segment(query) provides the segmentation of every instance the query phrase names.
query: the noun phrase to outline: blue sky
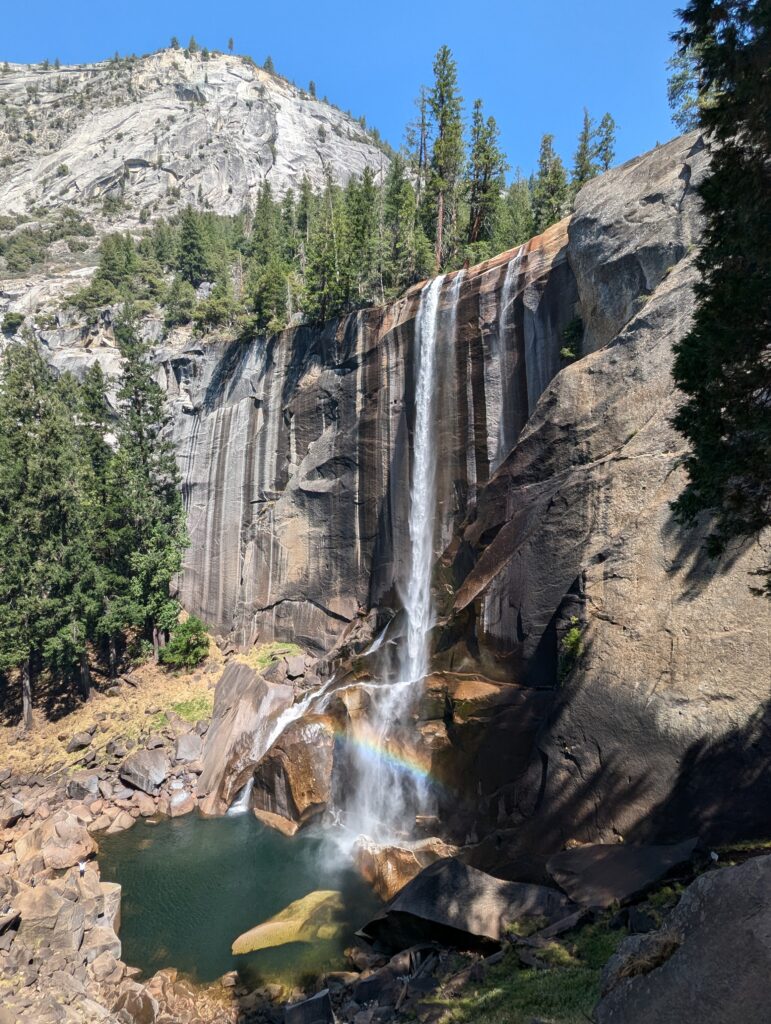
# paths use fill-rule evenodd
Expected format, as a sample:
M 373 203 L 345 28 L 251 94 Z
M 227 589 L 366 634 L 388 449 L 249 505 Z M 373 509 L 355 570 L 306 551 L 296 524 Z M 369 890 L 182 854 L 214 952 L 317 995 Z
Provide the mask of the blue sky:
M 596 118 L 608 109 L 618 122 L 617 160 L 627 159 L 675 136 L 666 101 L 666 61 L 673 49 L 669 37 L 676 25 L 676 0 L 647 0 L 643 5 L 627 0 L 487 0 L 483 3 L 454 0 L 392 0 L 375 4 L 350 0 L 239 1 L 115 0 L 111 3 L 71 0 L 17 3 L 6 0 L 0 18 L 0 60 L 36 62 L 46 57 L 71 63 L 109 58 L 114 52 L 139 54 L 165 46 L 174 33 L 184 45 L 191 34 L 210 48 L 225 49 L 229 35 L 235 38 L 236 52 L 249 54 L 261 64 L 270 53 L 278 71 L 304 86 L 314 78 L 319 93 L 358 116 L 362 114 L 396 147 L 402 141 L 404 124 L 414 116 L 414 100 L 421 83 L 430 83 L 432 58 L 441 43 L 449 44 L 458 62 L 460 84 L 468 111 L 478 95 L 498 121 L 509 163 L 528 172 L 536 165 L 540 135 L 551 131 L 564 158 L 570 163 L 585 104 Z

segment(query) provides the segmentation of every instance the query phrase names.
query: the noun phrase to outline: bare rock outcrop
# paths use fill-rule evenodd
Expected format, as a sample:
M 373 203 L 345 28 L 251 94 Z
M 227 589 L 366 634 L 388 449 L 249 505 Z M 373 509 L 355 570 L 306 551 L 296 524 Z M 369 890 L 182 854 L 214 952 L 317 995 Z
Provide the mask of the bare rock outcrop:
M 247 664 L 231 660 L 217 684 L 212 722 L 206 734 L 202 757 L 203 770 L 198 779 L 197 792 L 202 813 L 214 815 L 224 813 L 237 793 L 247 782 L 270 745 L 269 738 L 271 730 L 281 713 L 293 704 L 294 695 L 292 686 L 269 683 Z
M 767 981 L 771 967 L 771 856 L 753 858 L 740 866 L 708 872 L 691 884 L 660 930 L 631 937 L 624 941 L 604 969 L 602 981 L 603 996 L 592 1014 L 599 1024 L 641 1024 L 654 1020 L 662 1024 L 678 1024 L 686 1020 L 698 1020 L 707 1024 L 720 1024 L 729 1019 L 751 1024 L 760 1024 L 768 1019 Z
M 767 607 L 752 591 L 753 573 L 767 558 L 768 538 L 744 545 L 715 564 L 705 557 L 701 544 L 707 531 L 685 532 L 674 523 L 669 505 L 682 489 L 684 441 L 670 425 L 679 400 L 671 378 L 672 348 L 690 326 L 695 278 L 691 248 L 701 229 L 695 187 L 706 170 L 707 153 L 698 134 L 677 139 L 585 186 L 569 225 L 568 258 L 576 276 L 589 354 L 562 370 L 545 391 L 516 445 L 481 494 L 453 558 L 457 577 L 452 614 L 441 647 L 457 648 L 456 636 L 507 667 L 510 677 L 547 697 L 522 764 L 489 793 L 487 824 L 506 833 L 479 853 L 481 865 L 507 860 L 509 871 L 537 870 L 525 851 L 556 852 L 567 841 L 674 840 L 697 834 L 717 840 L 757 833 L 771 793 L 769 712 L 771 656 Z

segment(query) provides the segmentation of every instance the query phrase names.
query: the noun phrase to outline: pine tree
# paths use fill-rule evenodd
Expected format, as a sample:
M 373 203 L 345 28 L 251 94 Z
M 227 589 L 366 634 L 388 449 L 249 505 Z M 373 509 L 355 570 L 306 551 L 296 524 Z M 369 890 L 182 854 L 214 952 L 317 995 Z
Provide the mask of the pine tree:
M 227 46 L 230 53 L 232 54 L 234 50 L 234 40 L 232 36 L 228 38 L 228 41 Z
M 361 305 L 364 301 L 373 299 L 378 288 L 382 297 L 382 274 L 378 258 L 379 247 L 378 226 L 378 191 L 375 184 L 373 170 L 367 166 L 361 177 L 350 180 L 345 193 L 345 233 L 342 246 L 344 256 L 345 302 L 352 305 Z
M 177 268 L 181 277 L 195 287 L 211 277 L 213 268 L 210 257 L 209 246 L 204 232 L 201 218 L 192 207 L 188 206 L 182 211 L 180 222 L 180 237 L 177 261 Z
M 546 134 L 542 137 L 539 158 L 539 162 L 532 195 L 533 211 L 533 227 L 536 234 L 540 234 L 548 227 L 562 218 L 568 212 L 569 192 L 566 173 L 562 162 L 554 149 L 554 135 Z
M 709 139 L 711 158 L 709 173 L 699 189 L 707 225 L 696 263 L 702 277 L 696 287 L 697 305 L 692 329 L 675 347 L 674 379 L 686 398 L 673 423 L 692 445 L 684 464 L 689 478 L 684 491 L 673 506 L 677 521 L 692 526 L 702 512 L 712 513 L 712 530 L 707 549 L 717 556 L 733 539 L 754 536 L 771 522 L 771 361 L 768 356 L 771 333 L 771 253 L 768 242 L 768 226 L 771 222 L 771 124 L 767 115 L 771 105 L 771 27 L 767 5 L 741 0 L 718 4 L 712 0 L 692 0 L 680 14 L 684 25 L 676 37 L 682 51 L 699 54 L 699 96 L 710 96 L 710 103 L 699 104 L 700 122 Z M 771 565 L 765 591 L 771 596 Z
M 524 243 L 534 235 L 533 213 L 531 191 L 527 180 L 523 177 L 518 167 L 514 180 L 505 192 L 501 207 L 499 219 L 494 239 L 494 250 L 499 253 Z
M 314 80 L 310 80 L 309 84 L 308 91 L 311 97 L 315 99 L 317 94 L 316 93 L 316 86 Z
M 416 120 L 407 126 L 405 134 L 409 163 L 415 185 L 415 195 L 417 207 L 420 208 L 425 192 L 428 171 L 430 136 L 430 118 L 428 92 L 425 87 L 421 87 L 418 99 L 414 102 L 419 111 Z
M 596 132 L 596 141 L 594 149 L 594 156 L 598 162 L 600 169 L 604 172 L 610 169 L 615 158 L 615 142 L 617 126 L 610 113 L 604 113 Z
M 428 178 L 428 189 L 431 205 L 431 222 L 434 229 L 436 267 L 441 270 L 452 258 L 457 246 L 458 214 L 459 196 L 464 158 L 462 115 L 462 100 L 457 88 L 457 66 L 448 47 L 442 46 L 436 56 L 434 63 L 434 84 L 428 98 L 435 131 Z
M 199 46 L 196 41 L 194 36 L 191 35 L 187 48 L 188 51 L 191 55 L 199 51 Z
M 585 183 L 598 174 L 598 167 L 595 161 L 594 142 L 596 130 L 587 108 L 584 107 L 583 122 L 574 159 L 571 184 L 572 189 L 575 194 Z
M 469 163 L 469 216 L 468 243 L 473 244 L 480 241 L 490 241 L 495 232 L 507 166 L 504 156 L 499 146 L 499 132 L 494 117 L 484 118 L 482 100 L 476 99 L 473 110 L 471 129 L 471 147 Z
M 170 45 L 171 49 L 176 50 L 180 50 L 180 44 L 176 35 L 171 37 Z
M 275 68 L 274 63 L 271 56 L 269 54 L 265 60 L 263 67 L 265 71 L 271 74 L 275 74 Z
M 176 619 L 178 605 L 171 595 L 171 583 L 181 567 L 183 551 L 187 543 L 178 472 L 173 446 L 163 433 L 167 417 L 162 389 L 155 378 L 147 344 L 141 340 L 133 311 L 128 307 L 114 329 L 123 360 L 121 386 L 117 396 L 120 416 L 117 429 L 118 447 L 113 465 L 115 481 L 120 480 L 123 528 L 119 542 L 129 581 L 126 592 L 116 596 L 117 611 L 124 621 L 142 627 L 147 638 L 152 638 L 156 660 L 164 638 Z
M 310 222 L 310 226 L 305 277 L 305 311 L 311 320 L 323 321 L 339 313 L 344 307 L 348 292 L 343 253 L 343 245 L 346 233 L 344 202 L 340 190 L 328 179 L 324 193 Z

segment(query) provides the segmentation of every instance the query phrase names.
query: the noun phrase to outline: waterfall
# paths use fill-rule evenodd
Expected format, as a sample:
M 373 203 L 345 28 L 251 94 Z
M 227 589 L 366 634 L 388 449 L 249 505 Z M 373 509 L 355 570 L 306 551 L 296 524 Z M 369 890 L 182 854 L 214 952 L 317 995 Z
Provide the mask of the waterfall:
M 414 738 L 411 717 L 429 666 L 428 640 L 433 621 L 431 590 L 436 502 L 436 465 L 435 411 L 438 306 L 444 275 L 431 280 L 422 290 L 415 328 L 415 389 L 410 496 L 408 522 L 409 566 L 406 580 L 400 581 L 399 588 L 405 615 L 404 633 L 397 640 L 397 655 L 374 683 L 362 686 L 371 700 L 368 716 L 354 721 L 348 741 L 355 784 L 346 807 L 346 823 L 350 840 L 361 834 L 381 843 L 401 841 L 410 833 L 416 813 L 426 813 L 431 797 L 427 773 L 410 753 Z
M 514 322 L 507 324 L 507 317 L 511 314 L 512 293 L 518 278 L 524 246 L 520 246 L 519 250 L 508 263 L 501 291 L 498 313 L 498 330 L 494 353 L 499 373 L 499 401 L 492 406 L 497 405 L 497 425 L 493 419 L 488 431 L 489 447 L 491 454 L 491 472 L 499 466 L 514 444 L 515 424 L 515 398 L 514 375 L 515 371 L 517 338 L 513 337 L 507 346 L 507 334 L 516 330 Z
M 250 810 L 251 804 L 251 797 L 254 784 L 254 779 L 252 775 L 247 782 L 237 795 L 227 812 L 228 816 L 233 816 L 245 813 Z

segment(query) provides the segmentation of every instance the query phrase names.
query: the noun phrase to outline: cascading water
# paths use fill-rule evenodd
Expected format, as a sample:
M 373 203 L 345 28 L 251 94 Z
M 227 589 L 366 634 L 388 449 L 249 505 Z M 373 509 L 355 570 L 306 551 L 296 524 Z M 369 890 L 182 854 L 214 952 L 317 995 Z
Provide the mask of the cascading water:
M 367 720 L 354 721 L 349 739 L 356 785 L 346 808 L 346 821 L 350 836 L 361 834 L 381 843 L 402 839 L 409 833 L 415 814 L 428 812 L 431 796 L 427 774 L 410 754 L 410 719 L 428 668 L 428 637 L 432 624 L 431 578 L 436 500 L 435 471 L 435 412 L 437 329 L 439 300 L 445 278 L 440 275 L 423 288 L 416 320 L 415 345 L 415 415 L 412 440 L 411 488 L 408 520 L 410 555 L 407 579 L 401 582 L 400 591 L 405 614 L 405 632 L 398 642 L 397 657 L 378 681 L 365 687 L 371 700 Z
M 498 312 L 498 330 L 495 338 L 493 355 L 498 367 L 499 378 L 498 383 L 499 394 L 497 402 L 490 402 L 494 417 L 491 426 L 491 435 L 488 442 L 491 455 L 491 471 L 496 470 L 513 446 L 515 437 L 514 354 L 516 350 L 516 344 L 506 344 L 507 336 L 517 329 L 512 320 L 511 306 L 514 289 L 519 277 L 524 246 L 521 246 L 515 255 L 508 263 L 500 295 L 500 302 Z

